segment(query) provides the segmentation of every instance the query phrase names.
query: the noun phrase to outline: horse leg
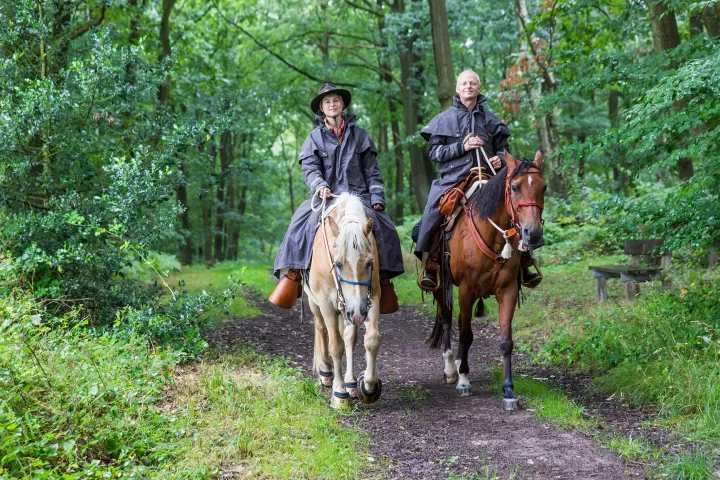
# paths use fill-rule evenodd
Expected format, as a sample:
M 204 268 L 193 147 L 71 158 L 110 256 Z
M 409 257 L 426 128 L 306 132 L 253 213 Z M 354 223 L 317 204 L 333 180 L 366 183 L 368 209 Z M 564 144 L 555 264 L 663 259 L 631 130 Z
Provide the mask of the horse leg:
M 340 330 L 341 326 L 344 322 L 343 316 L 336 313 L 333 306 L 328 304 L 322 308 L 323 317 L 328 331 L 329 347 L 329 353 L 333 363 L 333 380 L 331 402 L 332 408 L 345 408 L 349 406 L 349 401 L 350 395 L 346 392 L 345 383 L 343 379 L 342 368 L 342 362 L 345 346 Z
M 332 361 L 328 353 L 328 333 L 319 308 L 319 307 L 310 301 L 310 307 L 314 315 L 314 331 L 315 335 L 313 363 L 313 370 L 316 374 L 321 385 L 327 388 L 331 387 L 333 382 Z
M 377 375 L 376 366 L 377 353 L 381 343 L 382 337 L 379 331 L 379 315 L 377 311 L 372 310 L 365 323 L 366 327 L 366 332 L 364 338 L 364 342 L 366 353 L 366 368 L 364 374 L 359 377 L 357 383 L 358 387 L 357 392 L 359 400 L 364 403 L 374 403 L 380 398 L 382 389 L 382 383 Z
M 444 302 L 444 295 L 441 295 L 443 299 L 441 300 L 436 299 L 438 306 L 437 314 L 442 323 L 442 333 L 443 355 L 444 364 L 443 375 L 445 383 L 450 384 L 455 384 L 458 380 L 458 374 L 457 367 L 451 344 L 452 336 L 452 319 L 451 314 L 447 309 Z
M 473 303 L 475 299 L 471 290 L 463 284 L 460 287 L 458 299 L 459 301 L 459 336 L 456 365 L 458 369 L 459 377 L 458 383 L 456 387 L 457 393 L 461 396 L 467 396 L 471 395 L 471 385 L 468 377 L 469 371 L 468 355 L 470 347 L 473 341 L 473 336 L 471 323 Z
M 497 296 L 499 307 L 498 313 L 500 326 L 500 348 L 503 355 L 503 380 L 502 384 L 503 394 L 503 408 L 506 410 L 517 410 L 519 407 L 518 399 L 514 392 L 514 387 L 512 379 L 512 366 L 511 359 L 513 347 L 512 332 L 512 322 L 518 295 L 517 288 L 507 291 Z
M 357 326 L 353 323 L 351 324 L 346 324 L 343 332 L 345 347 L 346 369 L 344 379 L 346 390 L 353 397 L 357 398 L 357 382 L 354 374 L 353 361 L 353 354 L 357 339 Z

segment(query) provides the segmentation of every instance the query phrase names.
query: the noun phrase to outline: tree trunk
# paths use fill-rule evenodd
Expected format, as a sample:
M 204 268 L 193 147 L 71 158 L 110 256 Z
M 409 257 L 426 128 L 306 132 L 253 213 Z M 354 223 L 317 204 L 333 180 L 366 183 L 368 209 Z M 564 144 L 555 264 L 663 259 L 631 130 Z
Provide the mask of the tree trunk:
M 403 213 L 404 171 L 404 157 L 401 140 L 399 125 L 396 116 L 396 106 L 392 98 L 388 98 L 388 107 L 393 145 L 393 150 L 395 162 L 394 209 L 394 220 L 397 224 L 402 222 Z M 392 87 L 392 78 L 389 72 L 391 67 L 386 57 L 381 55 L 379 59 L 379 65 L 383 73 L 381 77 L 387 92 L 391 91 Z M 387 36 L 385 30 L 385 20 L 384 16 L 378 16 L 378 28 L 380 35 L 383 51 L 386 51 L 388 47 Z M 382 12 L 383 0 L 376 0 L 378 6 L 378 10 Z
M 180 232 L 182 239 L 179 248 L 180 260 L 183 265 L 191 265 L 193 260 L 192 243 L 192 234 L 189 217 L 189 209 L 186 184 L 187 180 L 184 162 L 182 160 L 179 164 L 180 172 L 183 178 L 183 184 L 176 189 L 176 201 L 184 208 L 180 215 L 181 230 Z
M 419 59 L 413 50 L 413 45 L 420 27 L 419 20 L 412 28 L 413 33 L 407 36 L 402 42 L 399 54 L 401 73 L 405 134 L 405 138 L 414 137 L 416 133 L 420 115 L 419 109 L 420 101 L 413 84 L 418 77 L 416 69 Z M 418 209 L 422 211 L 428 197 L 430 184 L 434 175 L 428 172 L 423 150 L 413 142 L 407 145 L 410 157 L 410 167 L 412 180 L 411 184 Z M 395 0 L 393 7 L 394 12 L 405 12 L 404 0 Z
M 163 8 L 160 26 L 160 34 L 161 52 L 159 56 L 159 59 L 161 63 L 168 57 L 171 55 L 171 47 L 169 35 L 170 31 L 170 14 L 176 0 L 162 0 Z M 170 94 L 170 79 L 168 74 L 165 81 L 158 90 L 158 99 L 163 105 L 168 101 Z
M 697 35 L 701 34 L 703 30 L 703 17 L 701 11 L 696 11 L 691 13 L 689 19 L 689 25 L 690 33 L 691 37 L 695 37 Z
M 212 229 L 212 197 L 210 194 L 210 182 L 208 182 L 208 178 L 215 167 L 215 159 L 217 152 L 215 149 L 215 138 L 210 138 L 210 147 L 208 153 L 210 167 L 204 172 L 201 186 L 201 190 L 203 226 L 203 258 L 205 265 L 209 266 L 215 263 L 213 259 L 212 240 L 213 242 Z
M 560 170 L 563 163 L 562 155 L 558 154 L 559 146 L 559 135 L 557 123 L 557 114 L 554 108 L 545 115 L 538 111 L 539 94 L 530 82 L 526 82 L 525 87 L 528 94 L 530 105 L 535 121 L 541 150 L 547 166 L 548 185 L 555 196 L 564 196 L 566 191 L 564 178 Z M 528 65 L 532 64 L 531 58 L 536 60 L 539 75 L 543 78 L 542 85 L 542 94 L 547 95 L 554 93 L 556 89 L 556 82 L 547 65 L 538 60 L 542 57 L 536 49 L 541 42 L 535 35 L 527 30 L 525 26 L 531 23 L 525 0 L 515 0 L 515 7 L 520 44 L 521 55 L 528 59 Z
M 433 47 L 438 85 L 438 98 L 442 111 L 452 106 L 452 98 L 455 92 L 455 87 L 451 45 L 450 43 L 448 21 L 445 0 L 429 0 L 430 10 Z
M 290 203 L 290 216 L 294 215 L 295 210 L 294 199 L 294 189 L 292 175 L 292 168 L 288 168 L 287 170 L 288 178 L 288 183 Z
M 647 5 L 650 19 L 653 38 L 654 48 L 656 53 L 676 48 L 680 44 L 680 40 L 676 18 L 674 12 L 668 9 L 666 5 L 661 1 L 648 1 Z M 688 179 L 692 177 L 694 172 L 692 158 L 684 157 L 677 160 L 677 168 L 678 174 L 681 179 Z M 675 104 L 677 108 L 683 108 L 682 101 Z
M 669 10 L 665 4 L 661 1 L 648 1 L 647 5 L 651 23 L 651 27 L 655 52 L 657 53 L 677 47 L 680 43 L 680 39 L 675 15 L 673 11 Z
M 720 5 L 716 4 L 714 5 L 705 7 L 703 11 L 703 22 L 707 31 L 709 38 L 715 38 L 720 36 Z
M 225 232 L 225 213 L 227 210 L 225 202 L 225 185 L 227 180 L 229 167 L 231 159 L 232 139 L 232 135 L 229 130 L 225 130 L 221 135 L 220 158 L 220 171 L 218 176 L 216 197 L 217 205 L 215 231 L 215 252 L 214 254 L 216 261 L 224 261 L 224 256 L 223 239 Z

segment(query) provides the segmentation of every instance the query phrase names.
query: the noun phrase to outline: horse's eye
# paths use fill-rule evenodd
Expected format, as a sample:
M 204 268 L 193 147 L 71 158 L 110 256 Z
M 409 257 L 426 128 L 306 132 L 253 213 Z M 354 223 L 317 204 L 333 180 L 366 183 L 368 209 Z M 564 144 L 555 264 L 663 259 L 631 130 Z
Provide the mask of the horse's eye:
M 340 261 L 338 260 L 334 262 L 335 266 L 337 269 L 341 269 L 343 265 L 344 264 Z
M 513 192 L 517 192 L 519 191 L 519 187 L 517 185 L 513 184 L 512 183 L 511 188 Z
M 365 267 L 367 269 L 368 269 L 372 268 L 373 264 L 373 262 L 374 261 L 370 260 L 366 262 Z

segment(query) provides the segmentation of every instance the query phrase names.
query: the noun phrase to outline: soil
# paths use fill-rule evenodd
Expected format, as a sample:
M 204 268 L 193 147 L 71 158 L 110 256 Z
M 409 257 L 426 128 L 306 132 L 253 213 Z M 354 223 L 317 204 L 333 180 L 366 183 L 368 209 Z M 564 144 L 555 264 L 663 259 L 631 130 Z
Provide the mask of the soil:
M 501 393 L 489 388 L 489 370 L 501 362 L 497 327 L 479 322 L 473 325 L 474 341 L 470 353 L 472 397 L 457 397 L 454 386 L 442 382 L 442 353 L 423 344 L 435 321 L 410 307 L 402 307 L 397 313 L 380 317 L 380 328 L 383 338 L 378 361 L 378 372 L 383 384 L 382 398 L 375 404 L 361 407 L 358 413 L 343 417 L 348 426 L 356 425 L 371 435 L 370 461 L 383 462 L 380 478 L 397 479 L 438 479 L 456 476 L 487 478 L 543 479 L 606 479 L 645 478 L 644 471 L 600 447 L 590 434 L 564 430 L 538 420 L 530 409 L 508 412 L 502 409 Z M 308 307 L 304 323 L 300 322 L 300 302 L 291 310 L 283 310 L 263 301 L 264 315 L 250 319 L 231 319 L 210 333 L 209 339 L 215 346 L 228 348 L 238 341 L 252 342 L 264 353 L 288 356 L 292 362 L 311 374 L 313 339 L 313 324 Z M 558 371 L 534 369 L 523 354 L 515 352 L 515 373 L 549 380 L 556 386 L 564 388 L 570 397 L 583 401 L 590 413 L 599 415 L 623 432 L 635 431 L 648 414 L 623 407 L 616 399 L 606 399 L 588 392 L 589 379 L 577 377 Z M 355 357 L 356 373 L 364 370 L 363 330 L 359 330 Z M 523 391 L 516 391 L 522 401 Z

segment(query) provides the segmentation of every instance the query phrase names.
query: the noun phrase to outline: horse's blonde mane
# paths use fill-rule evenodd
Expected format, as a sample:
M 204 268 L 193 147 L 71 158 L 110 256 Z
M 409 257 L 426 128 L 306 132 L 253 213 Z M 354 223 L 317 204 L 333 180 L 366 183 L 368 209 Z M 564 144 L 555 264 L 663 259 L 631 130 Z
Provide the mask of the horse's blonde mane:
M 368 220 L 365 211 L 364 206 L 360 198 L 347 193 L 343 193 L 336 199 L 337 205 L 337 222 L 339 229 L 339 234 L 335 241 L 336 252 L 340 257 L 344 258 L 351 252 L 359 253 L 368 250 L 371 246 L 369 238 L 364 234 L 363 227 Z

